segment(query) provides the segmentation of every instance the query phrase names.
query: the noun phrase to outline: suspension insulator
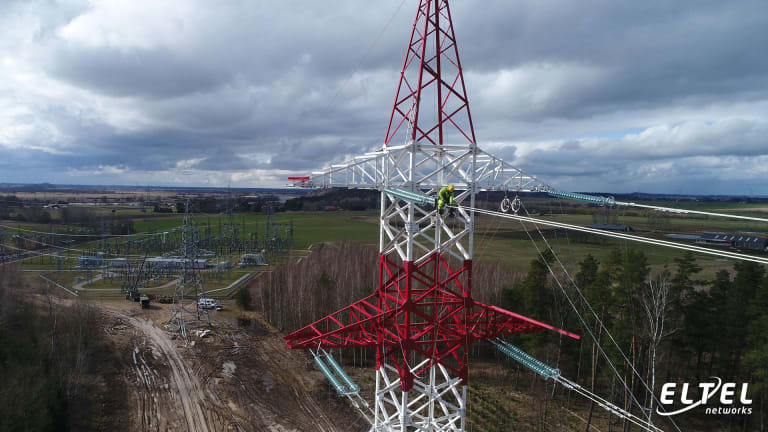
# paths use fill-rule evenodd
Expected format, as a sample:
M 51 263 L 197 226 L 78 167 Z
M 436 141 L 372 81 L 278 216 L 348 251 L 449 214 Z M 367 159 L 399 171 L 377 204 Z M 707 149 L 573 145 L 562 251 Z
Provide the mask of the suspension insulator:
M 522 206 L 522 202 L 517 195 L 512 201 L 505 197 L 501 202 L 500 207 L 501 211 L 505 213 L 512 213 L 517 214 Z

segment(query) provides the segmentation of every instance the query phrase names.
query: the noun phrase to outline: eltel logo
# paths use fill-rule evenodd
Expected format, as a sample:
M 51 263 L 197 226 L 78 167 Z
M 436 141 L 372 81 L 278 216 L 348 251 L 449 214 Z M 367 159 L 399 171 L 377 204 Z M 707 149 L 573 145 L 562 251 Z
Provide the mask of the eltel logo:
M 680 390 L 680 403 L 686 406 L 682 408 L 674 411 L 661 412 L 657 406 L 657 414 L 664 416 L 671 416 L 683 413 L 702 405 L 707 405 L 708 402 L 719 393 L 719 401 L 723 406 L 706 408 L 706 414 L 736 414 L 747 415 L 752 414 L 752 408 L 747 406 L 752 404 L 752 400 L 747 398 L 748 388 L 748 383 L 742 383 L 740 391 L 737 395 L 737 383 L 723 383 L 721 379 L 717 377 L 713 377 L 717 382 L 711 382 L 699 383 L 698 387 L 701 391 L 700 397 L 696 399 L 689 395 L 689 383 L 683 383 Z M 661 404 L 667 405 L 671 405 L 675 403 L 676 388 L 677 383 L 667 383 L 662 386 L 660 400 Z M 733 406 L 738 403 L 742 406 Z

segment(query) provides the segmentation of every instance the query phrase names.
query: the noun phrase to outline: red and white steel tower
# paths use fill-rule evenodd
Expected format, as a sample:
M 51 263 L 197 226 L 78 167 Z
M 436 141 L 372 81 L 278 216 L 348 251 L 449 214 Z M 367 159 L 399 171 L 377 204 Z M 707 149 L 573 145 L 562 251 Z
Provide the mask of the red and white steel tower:
M 375 347 L 377 352 L 376 396 L 372 431 L 464 431 L 466 419 L 466 390 L 469 346 L 475 341 L 516 334 L 552 330 L 574 338 L 578 336 L 503 309 L 478 302 L 471 297 L 475 194 L 485 190 L 546 191 L 551 189 L 531 176 L 478 148 L 449 6 L 448 0 L 420 0 L 405 58 L 384 144 L 381 149 L 313 174 L 310 183 L 316 187 L 374 188 L 381 192 L 378 286 L 372 294 L 285 337 L 290 347 L 301 349 L 360 347 Z M 442 186 L 455 184 L 459 206 L 456 219 L 444 219 L 434 208 L 434 198 Z

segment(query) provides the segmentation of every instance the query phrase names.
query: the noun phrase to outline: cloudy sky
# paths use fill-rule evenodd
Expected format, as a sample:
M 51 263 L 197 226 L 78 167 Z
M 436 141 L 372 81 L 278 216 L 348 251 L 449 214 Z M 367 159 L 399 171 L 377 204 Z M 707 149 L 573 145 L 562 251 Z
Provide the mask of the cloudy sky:
M 285 175 L 300 174 L 381 146 L 417 2 L 413 0 L 264 1 L 260 0 L 1 0 L 0 5 L 0 182 L 227 186 L 251 187 L 283 185 Z M 578 191 L 768 194 L 768 4 L 763 0 L 656 0 L 621 2 L 610 0 L 453 0 L 452 9 L 479 146 L 559 187 Z

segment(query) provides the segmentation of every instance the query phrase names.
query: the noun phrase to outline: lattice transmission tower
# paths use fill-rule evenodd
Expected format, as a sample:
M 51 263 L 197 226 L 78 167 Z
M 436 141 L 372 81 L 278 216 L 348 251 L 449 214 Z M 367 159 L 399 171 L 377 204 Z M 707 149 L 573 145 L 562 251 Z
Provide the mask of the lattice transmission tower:
M 199 320 L 205 320 L 210 326 L 210 318 L 207 310 L 200 306 L 199 300 L 205 297 L 204 283 L 201 271 L 207 262 L 204 258 L 215 254 L 199 247 L 200 242 L 198 226 L 191 216 L 191 203 L 188 198 L 185 205 L 185 213 L 181 233 L 181 246 L 179 250 L 164 255 L 164 258 L 174 261 L 160 261 L 159 264 L 172 265 L 178 266 L 178 281 L 175 285 L 170 318 L 167 327 L 180 332 L 184 338 L 187 338 L 187 326 L 189 318 L 195 318 Z M 190 298 L 194 300 L 194 310 L 188 307 L 187 302 Z
M 549 186 L 477 147 L 477 144 L 448 0 L 420 0 L 382 148 L 312 175 L 305 185 L 316 187 L 340 187 L 377 189 L 380 193 L 380 233 L 377 286 L 370 295 L 285 337 L 290 347 L 322 353 L 326 348 L 371 347 L 377 350 L 375 400 L 371 431 L 465 431 L 469 348 L 474 341 L 516 334 L 552 330 L 578 339 L 578 336 L 495 306 L 482 304 L 472 297 L 472 273 L 475 214 L 475 194 L 484 190 L 547 191 Z M 445 219 L 434 207 L 435 198 L 441 187 L 454 183 L 459 206 L 455 220 Z M 357 387 L 349 384 L 347 393 Z

